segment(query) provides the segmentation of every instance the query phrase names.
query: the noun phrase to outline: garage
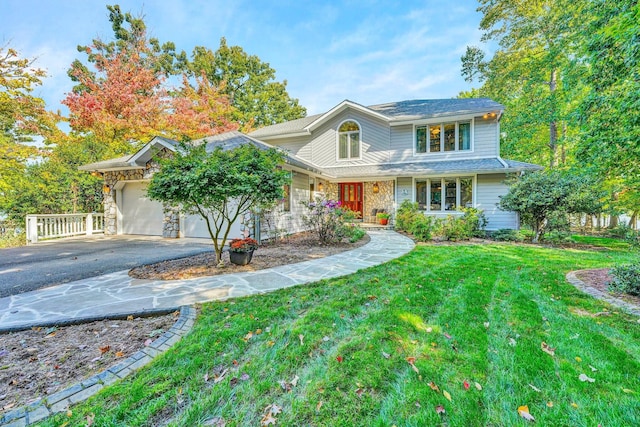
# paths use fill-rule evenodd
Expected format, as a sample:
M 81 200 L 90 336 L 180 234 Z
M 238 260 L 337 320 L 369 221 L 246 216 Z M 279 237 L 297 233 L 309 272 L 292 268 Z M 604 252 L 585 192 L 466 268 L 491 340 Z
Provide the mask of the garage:
M 208 232 L 206 223 L 200 215 L 189 215 L 184 217 L 184 220 L 181 225 L 182 233 L 184 237 L 211 238 Z M 238 219 L 232 226 L 228 236 L 230 238 L 236 238 L 243 237 L 240 222 Z
M 163 228 L 163 208 L 160 202 L 150 200 L 146 195 L 146 189 L 147 183 L 141 182 L 133 182 L 131 183 L 126 183 L 118 195 L 121 199 L 119 205 L 121 216 L 121 230 L 122 234 L 148 235 L 158 236 L 162 236 Z

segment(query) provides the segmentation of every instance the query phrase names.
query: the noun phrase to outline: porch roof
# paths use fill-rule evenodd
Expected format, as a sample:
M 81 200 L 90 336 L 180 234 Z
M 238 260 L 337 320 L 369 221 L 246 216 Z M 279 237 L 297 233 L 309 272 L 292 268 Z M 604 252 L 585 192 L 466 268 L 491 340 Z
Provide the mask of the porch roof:
M 493 158 L 479 159 L 438 161 L 425 161 L 405 163 L 380 164 L 372 165 L 341 167 L 323 168 L 324 172 L 337 178 L 365 178 L 400 177 L 445 174 L 480 174 L 503 173 L 511 173 L 529 170 L 541 170 L 541 166 L 523 162 Z

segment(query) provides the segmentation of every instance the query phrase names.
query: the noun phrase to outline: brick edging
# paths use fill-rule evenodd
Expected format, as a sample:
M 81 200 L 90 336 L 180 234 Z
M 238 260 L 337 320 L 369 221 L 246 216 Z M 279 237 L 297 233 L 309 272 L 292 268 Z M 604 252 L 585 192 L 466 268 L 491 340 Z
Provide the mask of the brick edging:
M 0 419 L 0 427 L 24 427 L 43 420 L 49 416 L 67 410 L 70 405 L 83 401 L 96 394 L 103 388 L 125 377 L 149 363 L 157 356 L 170 348 L 192 329 L 196 316 L 196 309 L 192 306 L 181 306 L 180 311 L 180 317 L 172 327 L 148 346 L 138 351 L 132 355 L 107 369 L 65 389 L 40 399 L 28 405 L 13 410 L 4 414 Z
M 612 305 L 624 310 L 629 313 L 640 317 L 640 307 L 636 305 L 615 297 L 588 285 L 577 277 L 575 273 L 583 270 L 578 270 L 576 271 L 572 271 L 566 274 L 566 280 L 576 288 L 592 296 L 597 299 L 605 301 Z

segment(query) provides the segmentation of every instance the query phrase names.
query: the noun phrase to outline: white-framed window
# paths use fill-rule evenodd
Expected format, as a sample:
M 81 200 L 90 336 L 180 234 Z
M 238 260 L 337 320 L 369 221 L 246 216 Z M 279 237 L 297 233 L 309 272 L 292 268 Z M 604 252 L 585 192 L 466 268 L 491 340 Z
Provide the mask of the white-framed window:
M 338 131 L 338 160 L 361 159 L 361 127 L 355 120 L 347 120 L 340 124 Z
M 467 151 L 471 150 L 471 145 L 472 123 L 470 119 L 467 121 L 461 121 L 446 123 L 442 123 L 423 125 L 419 125 L 415 127 L 415 152 L 419 154 L 428 153 L 437 153 L 457 151 Z
M 443 178 L 428 178 L 415 180 L 415 189 L 416 201 L 419 205 L 419 209 L 428 212 L 449 212 L 459 210 L 460 208 L 473 207 L 474 180 L 473 177 L 447 177 Z

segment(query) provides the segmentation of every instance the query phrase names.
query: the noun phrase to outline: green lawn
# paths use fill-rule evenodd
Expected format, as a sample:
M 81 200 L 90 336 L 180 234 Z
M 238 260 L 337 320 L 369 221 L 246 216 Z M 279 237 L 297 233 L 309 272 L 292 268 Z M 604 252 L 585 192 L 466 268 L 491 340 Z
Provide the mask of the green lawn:
M 85 404 L 72 408 L 73 416 L 59 415 L 44 425 L 83 425 L 88 414 L 95 414 L 95 426 L 215 425 L 222 418 L 227 426 L 244 425 L 258 426 L 272 403 L 282 410 L 274 416 L 278 425 L 356 426 L 503 426 L 528 424 L 516 410 L 526 404 L 539 425 L 568 426 L 609 426 L 640 425 L 640 324 L 637 319 L 582 294 L 564 281 L 569 270 L 609 266 L 635 257 L 626 247 L 598 251 L 554 249 L 528 245 L 494 244 L 490 245 L 420 246 L 401 259 L 342 278 L 237 300 L 204 305 L 194 330 L 172 349 L 132 377 L 105 390 Z M 543 341 L 556 350 L 554 357 L 540 350 Z M 580 373 L 594 379 L 595 383 L 579 381 Z M 440 415 L 435 408 L 441 404 L 446 412 Z M 609 309 L 610 315 L 595 314 Z

